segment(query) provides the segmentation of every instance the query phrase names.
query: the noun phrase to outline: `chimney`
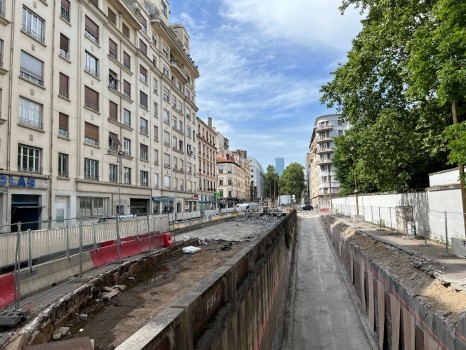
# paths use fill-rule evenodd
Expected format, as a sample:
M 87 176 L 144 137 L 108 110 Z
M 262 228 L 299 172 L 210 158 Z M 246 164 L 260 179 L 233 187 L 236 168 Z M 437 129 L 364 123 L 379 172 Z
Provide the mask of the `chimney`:
M 212 127 L 212 118 L 210 117 L 208 117 L 208 125 L 211 129 Z

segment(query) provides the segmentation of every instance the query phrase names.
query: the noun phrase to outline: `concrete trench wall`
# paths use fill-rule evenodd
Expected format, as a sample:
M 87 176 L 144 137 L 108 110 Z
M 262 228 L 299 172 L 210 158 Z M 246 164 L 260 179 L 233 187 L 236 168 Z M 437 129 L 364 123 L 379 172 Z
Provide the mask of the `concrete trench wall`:
M 361 308 L 368 318 L 369 327 L 378 341 L 379 349 L 390 349 L 427 350 L 440 349 L 461 350 L 466 349 L 466 321 L 463 316 L 453 327 L 446 324 L 440 315 L 432 313 L 427 305 L 410 293 L 391 275 L 387 273 L 384 269 L 368 259 L 358 248 L 347 239 L 340 235 L 341 230 L 324 223 L 327 234 L 333 243 L 341 261 L 358 296 Z
M 232 259 L 199 284 L 186 295 L 153 319 L 117 348 L 117 350 L 144 350 L 148 349 L 167 350 L 179 349 L 188 350 L 220 349 L 225 350 L 250 349 L 259 350 L 280 349 L 286 295 L 294 238 L 296 232 L 297 216 L 295 210 L 274 226 L 269 233 L 247 246 Z

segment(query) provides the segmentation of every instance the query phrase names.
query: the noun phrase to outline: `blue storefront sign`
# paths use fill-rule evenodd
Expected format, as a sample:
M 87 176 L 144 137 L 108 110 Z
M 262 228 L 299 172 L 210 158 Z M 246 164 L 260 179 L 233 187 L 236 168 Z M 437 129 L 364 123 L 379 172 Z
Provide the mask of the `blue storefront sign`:
M 32 177 L 17 176 L 0 174 L 0 186 L 5 187 L 31 188 L 35 188 L 36 186 L 36 179 Z

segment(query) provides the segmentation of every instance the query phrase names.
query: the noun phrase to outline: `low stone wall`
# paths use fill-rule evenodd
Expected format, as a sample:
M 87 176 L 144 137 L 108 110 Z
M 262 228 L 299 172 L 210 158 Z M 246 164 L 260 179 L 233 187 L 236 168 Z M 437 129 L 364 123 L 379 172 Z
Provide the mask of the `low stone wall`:
M 420 260 L 420 257 L 412 257 L 407 253 L 386 245 L 358 232 L 332 217 L 328 216 L 322 219 L 327 234 L 336 251 L 341 262 L 346 270 L 358 296 L 361 309 L 367 317 L 369 327 L 378 342 L 380 349 L 453 349 L 457 350 L 466 349 L 466 323 L 464 309 L 460 307 L 452 312 L 451 304 L 447 304 L 444 298 L 449 293 L 446 288 L 440 289 L 437 295 L 432 295 L 434 279 L 423 271 L 413 272 L 413 267 L 409 266 L 414 259 Z M 460 292 L 450 291 L 454 294 Z
M 152 320 L 117 348 L 118 350 L 169 349 L 236 349 L 280 349 L 286 292 L 297 222 L 297 212 L 293 211 L 274 226 L 269 233 L 252 242 L 226 264 L 199 284 L 186 295 Z

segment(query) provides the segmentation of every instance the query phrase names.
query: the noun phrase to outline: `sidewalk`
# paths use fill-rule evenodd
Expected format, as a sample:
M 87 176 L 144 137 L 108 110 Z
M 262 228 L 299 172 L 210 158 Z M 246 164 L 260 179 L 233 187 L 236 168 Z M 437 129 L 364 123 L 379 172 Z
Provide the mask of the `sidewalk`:
M 453 255 L 450 246 L 448 250 L 449 254 L 446 254 L 446 249 L 445 244 L 440 244 L 429 240 L 425 241 L 422 237 L 416 236 L 408 236 L 400 234 L 389 228 L 384 228 L 380 229 L 377 225 L 365 222 L 354 222 L 351 218 L 338 215 L 331 215 L 338 220 L 362 233 L 369 235 L 380 242 L 388 244 L 398 248 L 411 254 L 431 260 L 436 270 L 441 271 L 441 277 L 438 277 L 443 281 L 448 282 L 455 286 L 455 288 L 466 291 L 466 259 Z

